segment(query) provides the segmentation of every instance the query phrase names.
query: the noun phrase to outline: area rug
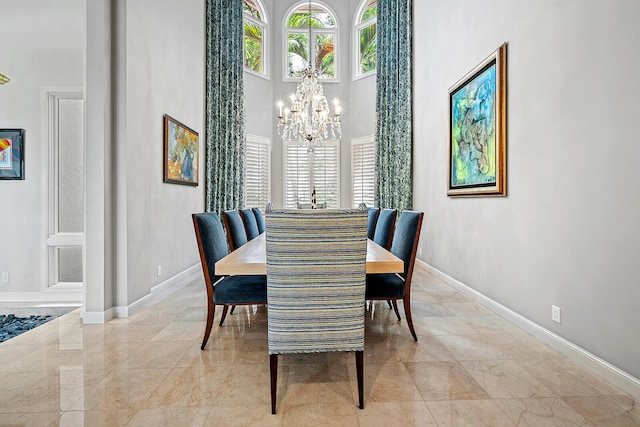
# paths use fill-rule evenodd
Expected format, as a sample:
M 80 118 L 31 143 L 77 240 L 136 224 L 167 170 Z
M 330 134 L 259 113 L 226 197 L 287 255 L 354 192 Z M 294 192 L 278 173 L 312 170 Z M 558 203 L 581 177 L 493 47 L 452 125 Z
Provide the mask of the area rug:
M 55 316 L 45 315 L 34 315 L 26 317 L 17 317 L 11 313 L 7 315 L 0 315 L 0 342 L 3 342 L 7 340 L 45 323 L 53 319 Z

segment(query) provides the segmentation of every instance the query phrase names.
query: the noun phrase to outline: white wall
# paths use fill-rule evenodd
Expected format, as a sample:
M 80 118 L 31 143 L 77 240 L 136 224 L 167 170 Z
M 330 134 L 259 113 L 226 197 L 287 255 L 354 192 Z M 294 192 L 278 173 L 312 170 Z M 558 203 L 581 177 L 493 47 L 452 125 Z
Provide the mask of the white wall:
M 197 263 L 198 259 L 190 214 L 204 209 L 204 153 L 204 0 L 175 2 L 167 1 L 128 2 L 109 0 L 91 4 L 89 30 L 89 57 L 87 61 L 87 173 L 87 312 L 100 312 L 114 306 L 127 306 L 149 294 L 151 288 Z M 11 16 L 0 28 L 3 47 L 0 70 L 11 78 L 11 83 L 0 87 L 0 126 L 26 128 L 26 181 L 0 181 L 1 208 L 10 222 L 1 235 L 0 271 L 10 272 L 10 283 L 0 285 L 3 301 L 13 298 L 22 300 L 55 299 L 55 295 L 33 296 L 43 285 L 45 216 L 46 212 L 46 142 L 42 133 L 42 88 L 80 87 L 84 86 L 85 0 L 28 1 L 0 0 L 3 16 Z M 166 112 L 199 132 L 201 140 L 200 184 L 197 188 L 162 183 L 162 117 Z M 118 268 L 109 248 L 117 242 Z M 112 226 L 114 206 L 122 213 Z M 113 88 L 110 83 L 111 66 L 117 76 Z M 114 119 L 109 116 L 112 99 L 116 106 Z M 157 266 L 162 266 L 162 276 L 156 276 Z M 113 35 L 108 31 L 112 22 L 116 30 Z M 115 53 L 111 58 L 111 43 Z
M 640 4 L 634 0 L 583 0 L 520 2 L 497 0 L 447 2 L 428 0 L 415 2 L 415 107 L 414 208 L 426 211 L 421 243 L 424 261 L 472 288 L 640 379 L 640 343 L 638 336 L 640 289 L 637 269 L 640 238 L 640 201 L 638 194 L 640 146 L 636 141 L 640 64 L 638 52 Z M 447 197 L 447 130 L 448 88 L 504 42 L 508 42 L 507 159 L 508 198 L 451 199 Z M 551 322 L 551 304 L 562 309 L 562 324 Z
M 205 75 L 204 55 L 205 43 L 205 2 L 201 0 L 176 1 L 166 0 L 140 0 L 126 3 L 126 141 L 126 195 L 118 194 L 119 202 L 126 201 L 127 305 L 149 294 L 151 288 L 197 263 L 199 259 L 190 214 L 204 210 L 205 129 L 204 125 Z M 199 133 L 200 140 L 199 183 L 197 187 L 163 183 L 163 116 L 166 113 Z M 162 266 L 162 275 L 157 277 L 157 266 Z
M 263 19 L 267 19 L 266 39 L 267 43 L 267 53 L 266 76 L 260 76 L 245 72 L 243 81 L 245 98 L 244 101 L 245 107 L 246 133 L 268 138 L 272 138 L 273 122 L 276 118 L 274 114 L 275 104 L 273 98 L 274 67 L 269 60 L 272 56 L 274 47 L 271 43 L 274 25 L 271 0 L 262 0 L 263 5 L 267 10 L 267 16 Z
M 3 19 L 0 28 L 0 71 L 11 79 L 10 83 L 0 86 L 0 128 L 25 128 L 25 181 L 0 181 L 0 211 L 3 217 L 0 234 L 0 271 L 9 272 L 10 283 L 0 283 L 0 299 L 4 302 L 15 300 L 20 301 L 45 298 L 57 299 L 56 295 L 43 296 L 38 294 L 45 285 L 46 276 L 43 269 L 46 261 L 44 249 L 45 245 L 46 219 L 47 166 L 46 162 L 47 136 L 43 131 L 43 113 L 42 96 L 44 88 L 77 88 L 83 86 L 84 15 L 84 0 L 31 0 L 27 2 L 20 0 L 0 0 L 0 9 Z

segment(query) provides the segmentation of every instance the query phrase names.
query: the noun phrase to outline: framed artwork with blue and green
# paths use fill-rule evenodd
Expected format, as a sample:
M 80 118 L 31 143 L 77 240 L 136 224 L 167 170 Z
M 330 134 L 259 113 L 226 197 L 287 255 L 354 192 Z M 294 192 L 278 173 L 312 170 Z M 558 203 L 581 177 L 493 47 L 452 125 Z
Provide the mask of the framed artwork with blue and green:
M 449 90 L 449 163 L 448 196 L 506 196 L 506 43 L 495 51 L 457 82 Z
M 199 144 L 198 133 L 183 124 L 165 113 L 163 118 L 164 130 L 164 159 L 163 163 L 164 175 L 164 182 L 171 183 L 198 186 L 198 164 Z

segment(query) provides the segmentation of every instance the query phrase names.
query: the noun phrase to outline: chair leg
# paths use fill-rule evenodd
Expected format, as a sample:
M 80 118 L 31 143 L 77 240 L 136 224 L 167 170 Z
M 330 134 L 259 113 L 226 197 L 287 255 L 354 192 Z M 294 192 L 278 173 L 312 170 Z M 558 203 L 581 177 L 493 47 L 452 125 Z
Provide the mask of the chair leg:
M 201 350 L 204 350 L 210 335 L 212 329 L 213 321 L 215 313 L 215 305 L 212 300 L 208 302 L 208 307 L 207 322 L 205 331 L 203 339 L 201 346 Z
M 401 319 L 401 317 L 398 309 L 397 302 L 396 300 L 390 300 L 390 301 L 392 304 L 396 315 L 399 322 Z
M 232 305 L 231 309 L 229 313 L 231 315 L 233 315 L 234 311 L 236 307 L 236 305 Z
M 392 307 L 392 302 L 391 300 L 387 300 L 387 302 L 390 310 Z
M 278 354 L 270 354 L 270 371 L 271 393 L 271 408 L 272 414 L 276 414 L 276 400 L 277 378 Z
M 358 384 L 359 406 L 360 409 L 364 409 L 364 386 L 363 381 L 364 383 L 363 362 L 363 351 L 355 351 L 356 360 L 357 378 Z
M 219 321 L 219 326 L 222 326 L 224 321 L 226 317 L 229 306 L 228 305 L 224 305 L 223 307 L 223 311 L 222 313 L 220 323 Z
M 412 320 L 410 301 L 410 300 L 406 295 L 403 300 L 405 313 L 410 331 L 413 337 L 414 341 L 418 341 L 414 328 Z

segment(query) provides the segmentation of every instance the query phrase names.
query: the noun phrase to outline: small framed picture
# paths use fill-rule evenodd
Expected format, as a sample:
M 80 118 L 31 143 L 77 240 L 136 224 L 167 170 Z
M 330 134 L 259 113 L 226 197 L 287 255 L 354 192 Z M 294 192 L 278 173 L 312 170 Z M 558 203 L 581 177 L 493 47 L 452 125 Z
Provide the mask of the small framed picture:
M 198 170 L 199 142 L 198 133 L 166 114 L 163 119 L 164 123 L 164 157 L 163 161 L 164 167 L 164 182 L 169 183 L 198 186 Z
M 449 139 L 448 143 L 449 159 L 448 196 L 506 196 L 506 43 L 495 51 L 449 89 L 449 120 L 448 127 Z
M 24 180 L 24 129 L 0 129 L 0 180 Z

